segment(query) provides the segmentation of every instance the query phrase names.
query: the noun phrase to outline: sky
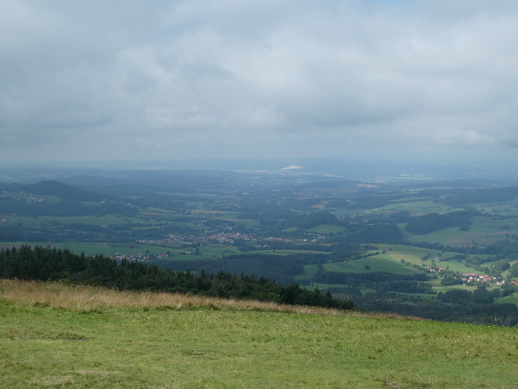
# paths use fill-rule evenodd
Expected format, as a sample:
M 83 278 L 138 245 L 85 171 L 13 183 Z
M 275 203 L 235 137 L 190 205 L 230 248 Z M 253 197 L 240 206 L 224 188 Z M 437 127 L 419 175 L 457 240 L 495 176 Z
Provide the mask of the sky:
M 0 163 L 28 162 L 221 159 L 291 158 L 296 165 L 299 158 L 378 158 L 390 160 L 456 161 L 486 163 L 515 163 L 518 157 L 518 2 L 514 0 L 208 0 L 112 0 L 108 1 L 30 0 L 0 0 Z

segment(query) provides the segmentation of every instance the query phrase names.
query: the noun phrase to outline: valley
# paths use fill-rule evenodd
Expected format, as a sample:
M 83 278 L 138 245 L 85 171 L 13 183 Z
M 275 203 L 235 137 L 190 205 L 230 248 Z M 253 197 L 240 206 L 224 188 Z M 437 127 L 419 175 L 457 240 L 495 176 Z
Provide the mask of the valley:
M 471 303 L 499 306 L 500 312 L 488 311 L 473 321 L 515 325 L 518 321 L 515 311 L 518 300 L 518 188 L 485 180 L 452 181 L 438 180 L 356 180 L 315 172 L 282 171 L 272 172 L 203 170 L 129 171 L 68 172 L 51 181 L 1 183 L 0 206 L 0 243 L 5 249 L 25 244 L 67 250 L 88 255 L 103 254 L 116 260 L 129 259 L 176 271 L 240 273 L 264 277 L 286 284 L 296 282 L 306 288 L 327 291 L 340 298 L 353 300 L 359 308 L 407 313 L 448 320 L 465 320 L 471 315 L 468 311 L 456 318 L 450 311 L 458 290 L 470 293 Z M 426 313 L 408 308 L 426 305 Z M 484 297 L 480 301 L 472 299 L 475 291 Z M 431 312 L 443 310 L 451 313 L 438 315 Z

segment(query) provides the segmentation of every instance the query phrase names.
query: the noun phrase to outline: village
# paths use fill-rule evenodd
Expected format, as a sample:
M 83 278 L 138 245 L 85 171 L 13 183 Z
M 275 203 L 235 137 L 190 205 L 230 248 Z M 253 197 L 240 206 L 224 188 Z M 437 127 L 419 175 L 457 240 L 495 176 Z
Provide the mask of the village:
M 479 283 L 486 284 L 494 284 L 498 286 L 506 285 L 507 281 L 501 277 L 490 276 L 486 274 L 473 273 L 467 272 L 462 272 L 460 279 L 464 285 L 474 285 Z M 442 273 L 448 270 L 442 266 L 435 266 L 428 269 L 430 273 Z M 513 280 L 509 281 L 512 285 L 518 286 L 518 282 Z

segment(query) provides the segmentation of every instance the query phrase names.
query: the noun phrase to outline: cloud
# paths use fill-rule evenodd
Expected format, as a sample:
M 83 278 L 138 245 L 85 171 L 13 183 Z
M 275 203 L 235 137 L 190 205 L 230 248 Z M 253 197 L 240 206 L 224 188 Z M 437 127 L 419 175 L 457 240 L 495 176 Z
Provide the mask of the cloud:
M 365 149 L 425 149 L 438 154 L 450 153 L 457 148 L 478 153 L 481 148 L 497 151 L 517 144 L 518 66 L 518 5 L 513 1 L 496 0 L 462 1 L 327 1 L 319 4 L 308 1 L 164 1 L 93 1 L 85 3 L 47 0 L 35 2 L 7 2 L 1 6 L 0 29 L 0 151 L 7 159 L 85 159 L 164 158 L 303 156 L 339 156 L 345 152 L 361 154 Z

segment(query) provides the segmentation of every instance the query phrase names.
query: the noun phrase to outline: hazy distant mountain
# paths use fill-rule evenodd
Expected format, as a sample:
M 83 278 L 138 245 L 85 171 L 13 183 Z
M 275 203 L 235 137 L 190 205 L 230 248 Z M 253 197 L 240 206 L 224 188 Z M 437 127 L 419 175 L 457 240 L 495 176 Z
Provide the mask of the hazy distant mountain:
M 50 195 L 57 196 L 63 199 L 82 201 L 101 201 L 105 196 L 93 193 L 56 181 L 42 181 L 36 184 L 28 185 L 24 187 L 26 191 L 36 195 Z

